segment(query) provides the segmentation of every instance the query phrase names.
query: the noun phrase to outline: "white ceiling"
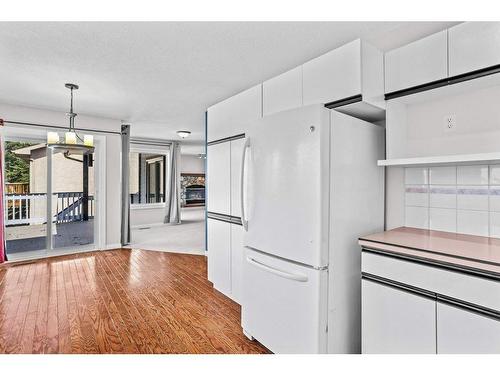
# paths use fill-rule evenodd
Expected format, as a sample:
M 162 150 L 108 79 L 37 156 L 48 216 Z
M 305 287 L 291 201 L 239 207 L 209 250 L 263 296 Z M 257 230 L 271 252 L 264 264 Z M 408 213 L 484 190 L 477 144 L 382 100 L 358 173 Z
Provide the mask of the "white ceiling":
M 201 142 L 204 138 L 204 112 L 208 106 L 339 46 L 360 37 L 386 51 L 450 26 L 451 22 L 262 22 L 243 23 L 239 22 L 154 22 L 132 23 L 128 22 L 64 23 L 0 22 L 0 102 L 64 111 L 68 109 L 68 93 L 64 86 L 64 82 L 74 82 L 81 86 L 75 97 L 75 110 L 79 113 L 124 120 L 132 124 L 132 135 L 136 136 L 175 139 L 177 130 L 192 130 L 191 142 Z

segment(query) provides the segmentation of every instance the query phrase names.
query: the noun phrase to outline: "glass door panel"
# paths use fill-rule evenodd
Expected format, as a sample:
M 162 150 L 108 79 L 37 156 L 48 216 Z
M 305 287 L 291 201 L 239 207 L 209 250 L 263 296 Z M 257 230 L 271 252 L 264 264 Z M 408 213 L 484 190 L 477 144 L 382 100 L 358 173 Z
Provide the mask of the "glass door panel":
M 53 225 L 52 230 L 52 248 L 74 248 L 82 246 L 94 244 L 94 220 L 96 211 L 95 198 L 95 185 L 93 160 L 95 155 L 67 155 L 62 152 L 53 152 L 51 161 L 52 167 L 52 191 L 51 208 Z
M 32 256 L 37 252 L 44 252 L 47 247 L 47 166 L 46 147 L 43 141 L 37 142 L 8 138 L 5 142 L 4 164 L 5 168 L 4 184 L 5 204 L 4 212 L 6 245 L 6 251 L 9 259 L 14 259 Z

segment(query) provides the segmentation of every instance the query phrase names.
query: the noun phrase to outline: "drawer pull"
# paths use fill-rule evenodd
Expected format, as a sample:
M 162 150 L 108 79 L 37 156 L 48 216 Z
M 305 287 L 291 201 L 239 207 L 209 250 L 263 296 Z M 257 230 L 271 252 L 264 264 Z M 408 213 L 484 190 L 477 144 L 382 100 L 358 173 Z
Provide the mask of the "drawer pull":
M 287 279 L 288 279 L 301 282 L 306 282 L 308 281 L 308 277 L 306 275 L 300 274 L 291 273 L 272 267 L 254 259 L 250 257 L 247 257 L 246 259 L 248 263 L 249 263 L 265 271 Z

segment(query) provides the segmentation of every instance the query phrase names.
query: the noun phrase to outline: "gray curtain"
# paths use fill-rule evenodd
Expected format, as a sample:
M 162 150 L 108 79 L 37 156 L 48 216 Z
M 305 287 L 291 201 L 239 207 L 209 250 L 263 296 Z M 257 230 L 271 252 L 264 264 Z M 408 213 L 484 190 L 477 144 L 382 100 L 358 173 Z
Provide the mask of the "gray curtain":
M 121 130 L 122 152 L 121 170 L 122 180 L 122 200 L 121 204 L 122 208 L 121 223 L 121 245 L 123 246 L 130 243 L 130 208 L 129 175 L 129 164 L 130 142 L 130 125 L 122 125 Z
M 169 175 L 170 177 L 166 193 L 167 200 L 166 201 L 166 211 L 164 221 L 164 223 L 174 223 L 179 224 L 181 223 L 180 212 L 180 152 L 180 146 L 179 142 L 173 142 L 170 147 L 169 162 Z

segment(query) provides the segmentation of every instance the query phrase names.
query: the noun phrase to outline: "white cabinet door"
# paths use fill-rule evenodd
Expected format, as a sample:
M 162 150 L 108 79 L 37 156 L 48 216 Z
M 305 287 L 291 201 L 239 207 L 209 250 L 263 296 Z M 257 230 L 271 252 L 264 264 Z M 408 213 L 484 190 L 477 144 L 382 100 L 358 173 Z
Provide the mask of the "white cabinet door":
M 489 317 L 457 307 L 438 302 L 437 307 L 437 352 L 447 354 L 500 354 L 500 320 Z
M 226 142 L 208 146 L 207 151 L 207 190 L 208 196 L 207 207 L 207 211 L 229 215 L 231 212 L 231 197 L 230 188 L 231 184 L 230 161 L 230 142 Z
M 363 279 L 362 284 L 362 353 L 386 354 L 436 354 L 436 303 L 433 299 L 427 298 L 385 285 Z
M 238 139 L 231 142 L 231 216 L 241 217 L 241 191 L 240 187 L 241 183 L 241 175 L 242 159 L 243 147 L 245 143 L 245 139 Z
M 396 49 L 390 51 L 385 54 L 385 93 L 392 92 L 446 78 L 448 74 L 447 29 Z
M 207 222 L 208 252 L 208 279 L 214 284 L 214 288 L 229 296 L 231 293 L 231 226 L 232 224 L 209 218 Z
M 209 108 L 207 118 L 208 122 L 207 127 L 207 141 L 210 142 L 245 133 L 247 123 L 251 121 L 262 117 L 262 84 L 253 87 L 231 97 Z
M 264 116 L 285 110 L 302 106 L 302 66 L 300 66 L 271 79 L 263 83 L 263 114 Z
M 231 295 L 233 300 L 241 305 L 242 287 L 242 280 L 244 247 L 243 242 L 244 229 L 241 225 L 231 224 Z
M 449 29 L 449 75 L 453 76 L 465 73 L 495 65 L 500 64 L 500 22 L 465 22 Z
M 361 94 L 361 40 L 356 40 L 303 64 L 303 104 L 305 105 L 330 102 Z

